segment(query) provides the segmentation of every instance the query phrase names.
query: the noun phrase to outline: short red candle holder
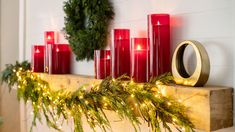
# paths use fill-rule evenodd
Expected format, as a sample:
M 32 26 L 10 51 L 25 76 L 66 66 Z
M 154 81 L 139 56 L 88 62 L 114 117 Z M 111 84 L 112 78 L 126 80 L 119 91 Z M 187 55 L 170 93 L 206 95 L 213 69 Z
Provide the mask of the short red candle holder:
M 171 67 L 170 54 L 170 16 L 167 14 L 151 14 L 149 15 L 148 16 L 148 36 L 150 39 L 148 46 L 148 49 L 150 49 L 150 55 L 148 55 L 148 61 L 149 59 L 148 65 L 149 69 L 148 74 L 148 79 L 149 81 L 150 77 L 155 77 L 160 75 L 166 72 L 170 72 Z
M 111 75 L 111 65 L 110 50 L 96 50 L 94 51 L 95 71 L 95 78 L 98 79 L 104 79 L 109 76 Z
M 148 39 L 146 38 L 133 38 L 132 40 L 131 57 L 131 78 L 136 82 L 146 82 L 147 80 L 147 48 Z
M 70 74 L 71 70 L 70 72 L 71 60 L 71 50 L 68 44 L 54 44 L 52 48 L 52 58 L 51 67 L 48 69 L 51 69 L 51 73 L 54 74 Z
M 112 54 L 112 77 L 116 78 L 124 74 L 125 74 L 128 76 L 130 76 L 130 30 L 128 29 L 114 29 L 113 32 L 112 36 L 113 38 L 113 42 L 111 46 Z
M 44 56 L 45 46 L 43 45 L 33 45 L 32 50 L 32 63 L 31 61 L 32 65 L 32 68 L 33 72 L 44 72 Z

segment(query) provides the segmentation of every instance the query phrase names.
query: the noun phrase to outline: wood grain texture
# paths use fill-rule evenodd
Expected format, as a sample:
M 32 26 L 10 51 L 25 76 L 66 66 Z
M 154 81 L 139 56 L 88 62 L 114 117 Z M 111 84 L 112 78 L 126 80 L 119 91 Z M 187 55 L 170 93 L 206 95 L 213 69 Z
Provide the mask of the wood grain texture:
M 163 93 L 168 96 L 171 96 L 175 98 L 180 100 L 188 109 L 188 114 L 197 129 L 208 131 L 212 131 L 233 126 L 233 89 L 229 87 L 216 86 L 194 87 L 185 86 L 177 85 L 171 85 L 169 86 L 161 85 L 160 88 Z M 89 84 L 87 88 L 91 87 L 91 84 L 100 84 L 101 80 L 94 79 L 94 77 L 89 76 L 71 75 L 57 75 L 39 74 L 44 80 L 48 81 L 50 85 L 54 90 L 63 89 L 74 91 L 84 84 Z

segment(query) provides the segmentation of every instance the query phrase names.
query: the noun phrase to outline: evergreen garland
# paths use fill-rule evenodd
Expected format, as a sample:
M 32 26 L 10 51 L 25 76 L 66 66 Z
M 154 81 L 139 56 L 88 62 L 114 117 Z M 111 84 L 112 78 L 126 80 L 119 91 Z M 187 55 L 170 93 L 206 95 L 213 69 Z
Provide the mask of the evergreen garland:
M 102 49 L 106 47 L 107 43 L 107 38 L 108 30 L 110 22 L 113 18 L 114 14 L 113 8 L 110 2 L 110 0 L 69 0 L 65 2 L 64 3 L 65 21 L 65 25 L 64 29 L 66 34 L 66 38 L 67 38 L 72 49 L 76 56 L 77 61 L 78 60 L 82 60 L 86 59 L 88 60 L 93 59 L 94 51 L 94 50 L 98 49 Z
M 161 126 L 170 131 L 169 123 L 173 124 L 176 129 L 180 131 L 193 131 L 193 125 L 186 114 L 187 110 L 181 103 L 173 98 L 164 96 L 161 92 L 159 83 L 165 85 L 173 81 L 172 75 L 168 74 L 163 75 L 152 80 L 148 83 L 139 84 L 132 81 L 122 81 L 130 78 L 126 76 L 122 76 L 116 79 L 109 77 L 105 79 L 98 85 L 91 84 L 82 86 L 73 92 L 62 90 L 54 91 L 50 88 L 48 83 L 41 78 L 39 74 L 36 74 L 30 71 L 30 66 L 28 62 L 18 63 L 18 62 L 14 65 L 7 65 L 6 69 L 2 73 L 1 78 L 2 82 L 8 83 L 9 88 L 18 85 L 17 94 L 19 99 L 23 98 L 25 102 L 30 101 L 33 109 L 33 119 L 32 126 L 36 126 L 36 120 L 41 121 L 42 114 L 45 118 L 48 126 L 60 131 L 64 121 L 68 121 L 68 119 L 73 119 L 75 132 L 83 132 L 82 122 L 81 116 L 84 115 L 91 128 L 95 131 L 97 126 L 101 128 L 104 131 L 111 129 L 110 123 L 106 116 L 104 110 L 110 110 L 114 111 L 119 115 L 120 119 L 128 119 L 137 132 L 141 121 L 137 117 L 137 113 L 144 121 L 148 122 L 153 132 L 157 132 L 161 131 L 160 126 Z M 86 91 L 86 87 L 91 87 L 90 92 Z

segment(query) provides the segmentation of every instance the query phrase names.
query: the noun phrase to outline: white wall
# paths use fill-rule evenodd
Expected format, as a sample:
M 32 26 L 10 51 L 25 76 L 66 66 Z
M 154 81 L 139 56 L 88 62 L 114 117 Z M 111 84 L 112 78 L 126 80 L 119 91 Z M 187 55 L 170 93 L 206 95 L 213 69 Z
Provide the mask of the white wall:
M 147 14 L 154 13 L 169 13 L 171 16 L 171 23 L 172 53 L 178 43 L 186 39 L 192 39 L 200 41 L 205 47 L 208 52 L 210 58 L 211 70 L 210 77 L 207 85 L 218 85 L 234 87 L 235 85 L 235 72 L 234 68 L 235 56 L 234 49 L 235 51 L 235 23 L 235 7 L 234 9 L 235 0 L 169 0 L 171 1 L 161 0 L 112 0 L 114 5 L 116 15 L 112 27 L 115 28 L 131 28 L 131 37 L 145 37 L 147 33 Z M 62 9 L 63 1 L 55 0 L 27 0 L 26 11 L 26 58 L 30 60 L 30 49 L 32 44 L 40 43 L 43 44 L 43 33 L 47 30 L 61 30 L 63 27 L 63 20 L 64 14 Z M 81 62 L 77 62 L 73 61 L 73 73 L 79 74 L 94 75 L 93 61 L 87 62 L 85 61 Z M 194 61 L 189 56 L 186 60 L 189 65 L 190 66 Z M 62 42 L 66 42 L 66 40 L 61 40 Z
M 152 13 L 167 13 L 171 14 L 172 46 L 172 52 L 177 44 L 183 40 L 188 39 L 192 39 L 200 41 L 205 47 L 209 54 L 211 65 L 211 72 L 208 84 L 213 85 L 218 85 L 233 86 L 234 75 L 233 62 L 235 56 L 233 52 L 234 48 L 234 42 L 235 37 L 231 35 L 234 31 L 232 29 L 233 22 L 232 21 L 232 12 L 234 12 L 232 5 L 233 0 L 199 0 L 195 1 L 191 0 L 175 0 L 171 1 L 159 0 L 149 0 L 148 2 L 145 0 L 113 0 L 116 15 L 112 28 L 130 28 L 131 30 L 132 37 L 145 37 L 146 35 L 147 24 L 146 15 Z M 30 60 L 30 51 L 31 45 L 40 43 L 43 44 L 43 33 L 47 30 L 60 30 L 64 27 L 63 20 L 64 14 L 62 9 L 63 1 L 53 0 L 28 0 L 27 3 L 26 16 L 27 20 L 26 41 L 26 58 Z M 79 74 L 94 75 L 93 61 L 88 62 L 84 61 L 80 62 L 73 61 L 73 73 Z M 63 38 L 60 42 L 67 42 Z
M 0 65 L 0 71 L 4 69 L 5 68 L 5 64 L 14 63 L 17 59 L 18 61 L 18 48 L 19 50 L 18 43 L 18 25 L 19 15 L 18 17 L 19 1 L 17 0 L 0 0 Z M 10 94 L 6 85 L 0 85 L 0 116 L 3 117 L 3 121 L 4 119 L 3 125 L 0 126 L 0 131 L 5 132 L 18 132 L 20 128 L 20 116 L 19 103 L 17 99 L 17 97 L 16 90 L 13 89 Z

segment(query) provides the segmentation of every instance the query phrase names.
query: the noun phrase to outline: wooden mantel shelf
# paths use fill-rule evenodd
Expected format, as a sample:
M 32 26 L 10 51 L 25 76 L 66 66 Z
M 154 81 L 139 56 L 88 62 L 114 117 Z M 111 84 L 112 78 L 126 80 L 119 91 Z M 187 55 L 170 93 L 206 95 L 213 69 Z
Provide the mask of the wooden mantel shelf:
M 183 104 L 189 108 L 189 115 L 196 128 L 202 130 L 208 131 L 212 131 L 233 126 L 233 89 L 230 87 L 213 86 L 197 87 L 192 87 L 175 85 L 173 86 L 163 86 L 161 88 L 166 95 L 169 95 L 181 100 Z M 83 84 L 96 84 L 102 81 L 93 78 L 95 77 L 75 75 L 57 75 L 39 74 L 44 80 L 48 81 L 52 89 L 53 88 L 60 89 L 75 90 Z

